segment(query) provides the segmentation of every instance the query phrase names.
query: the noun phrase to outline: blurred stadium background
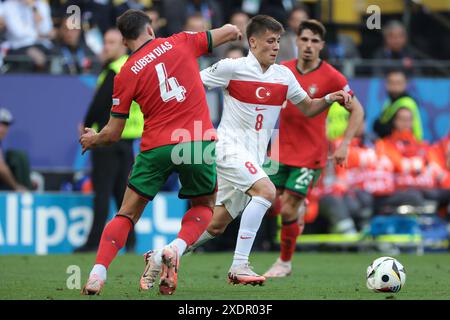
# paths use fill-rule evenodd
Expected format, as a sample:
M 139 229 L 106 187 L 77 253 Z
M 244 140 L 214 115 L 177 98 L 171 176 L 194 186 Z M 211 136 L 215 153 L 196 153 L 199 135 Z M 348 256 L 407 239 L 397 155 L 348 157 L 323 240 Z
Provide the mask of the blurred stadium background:
M 152 17 L 158 37 L 185 30 L 199 31 L 227 23 L 243 24 L 247 18 L 259 13 L 272 15 L 284 24 L 288 34 L 305 14 L 324 23 L 328 32 L 323 57 L 344 73 L 365 109 L 367 135 L 377 137 L 372 125 L 380 115 L 388 95 L 385 88 L 385 72 L 394 67 L 404 70 L 408 77 L 408 92 L 416 101 L 422 121 L 423 139 L 431 146 L 448 136 L 450 124 L 450 0 L 310 0 L 306 1 L 282 0 L 227 0 L 138 0 L 134 1 L 112 0 L 83 1 L 45 0 L 0 0 L 0 107 L 10 110 L 14 120 L 1 143 L 2 153 L 17 149 L 27 154 L 31 171 L 31 184 L 28 192 L 4 191 L 0 193 L 0 255 L 23 254 L 42 255 L 71 252 L 85 243 L 93 218 L 89 153 L 83 156 L 78 142 L 79 129 L 94 93 L 97 78 L 102 66 L 103 33 L 114 25 L 115 18 L 129 8 L 140 8 Z M 423 186 L 411 187 L 421 193 L 420 204 L 391 206 L 388 212 L 376 212 L 371 204 L 358 202 L 353 187 L 346 186 L 344 192 L 333 193 L 344 206 L 345 218 L 353 220 L 354 228 L 343 230 L 334 215 L 321 210 L 320 194 L 310 201 L 305 232 L 298 244 L 299 250 L 339 250 L 380 252 L 394 254 L 402 251 L 417 253 L 449 250 L 449 197 L 437 200 L 423 192 Z M 136 253 L 142 253 L 152 247 L 159 247 L 175 238 L 188 203 L 177 198 L 178 182 L 174 176 L 146 210 L 136 229 Z M 36 36 L 25 45 L 36 48 L 30 52 L 20 47 L 20 36 L 29 37 L 19 15 L 11 18 L 10 2 L 22 2 L 33 8 L 43 7 L 42 20 L 49 22 L 41 36 Z M 266 217 L 255 243 L 256 250 L 269 251 L 278 249 L 278 217 Z M 238 220 L 227 229 L 223 237 L 210 242 L 202 249 L 208 251 L 233 250 Z M 75 4 L 81 8 L 81 30 L 66 30 L 63 23 L 67 6 Z M 207 93 L 213 123 L 219 124 L 223 99 L 219 90 Z M 373 12 L 366 12 L 369 5 L 379 6 L 381 15 L 381 29 L 369 29 L 366 24 Z M 225 50 L 217 50 L 211 55 L 198 60 L 201 69 L 226 56 Z M 286 35 L 281 47 L 280 59 L 290 59 L 295 57 Z M 334 168 L 328 167 L 323 184 L 329 186 L 338 181 Z M 390 41 L 384 27 L 390 23 L 401 27 Z M 440 180 L 435 179 L 427 188 L 445 189 Z M 385 54 L 388 45 L 400 47 L 397 52 Z M 423 155 L 423 172 L 426 176 L 427 156 Z M 110 217 L 117 211 L 111 199 Z M 247 51 L 245 43 L 236 43 L 237 47 Z M 335 139 L 340 133 L 332 131 L 329 139 Z M 303 11 L 298 16 L 290 13 L 297 10 Z

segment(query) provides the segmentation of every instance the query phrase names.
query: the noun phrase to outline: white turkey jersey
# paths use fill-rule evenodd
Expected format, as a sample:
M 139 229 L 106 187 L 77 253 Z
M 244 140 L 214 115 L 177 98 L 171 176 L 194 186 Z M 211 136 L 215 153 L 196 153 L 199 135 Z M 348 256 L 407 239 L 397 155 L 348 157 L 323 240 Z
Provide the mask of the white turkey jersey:
M 268 145 L 281 110 L 286 104 L 287 99 L 296 104 L 302 101 L 307 95 L 289 69 L 283 65 L 273 64 L 264 73 L 256 57 L 250 51 L 247 57 L 236 59 L 223 59 L 210 67 L 201 71 L 201 78 L 205 86 L 210 89 L 220 87 L 224 90 L 224 105 L 222 117 L 217 131 L 218 135 L 218 141 L 216 146 L 218 162 L 228 155 L 234 155 L 247 151 L 261 166 L 264 161 Z

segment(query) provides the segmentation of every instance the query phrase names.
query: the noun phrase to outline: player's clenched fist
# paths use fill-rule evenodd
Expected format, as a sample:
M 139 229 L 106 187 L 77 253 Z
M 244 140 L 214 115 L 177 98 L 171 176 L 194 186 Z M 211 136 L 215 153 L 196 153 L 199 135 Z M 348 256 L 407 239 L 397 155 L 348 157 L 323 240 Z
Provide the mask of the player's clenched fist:
M 97 133 L 94 129 L 90 128 L 84 128 L 84 132 L 81 136 L 79 140 L 79 141 L 82 146 L 82 154 L 84 154 L 88 149 L 92 148 L 94 140 L 95 137 Z
M 344 106 L 345 108 L 349 108 L 349 107 L 351 103 L 352 99 L 351 95 L 343 90 L 341 90 L 332 93 L 326 96 L 326 100 L 332 102 L 337 102 Z
M 227 31 L 231 34 L 231 39 L 232 41 L 237 40 L 241 40 L 242 38 L 242 34 L 238 27 L 234 25 L 230 24 L 227 24 L 222 27 L 228 29 Z

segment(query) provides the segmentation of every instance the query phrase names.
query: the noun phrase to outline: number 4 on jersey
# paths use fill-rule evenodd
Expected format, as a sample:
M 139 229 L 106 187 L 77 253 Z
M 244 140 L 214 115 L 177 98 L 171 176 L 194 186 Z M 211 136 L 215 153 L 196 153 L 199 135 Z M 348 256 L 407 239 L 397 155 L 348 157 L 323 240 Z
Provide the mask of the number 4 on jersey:
M 158 63 L 155 67 L 158 77 L 161 97 L 164 102 L 167 102 L 175 98 L 179 102 L 185 101 L 186 95 L 185 97 L 186 90 L 182 85 L 181 87 L 175 77 L 167 78 L 167 72 L 164 63 Z

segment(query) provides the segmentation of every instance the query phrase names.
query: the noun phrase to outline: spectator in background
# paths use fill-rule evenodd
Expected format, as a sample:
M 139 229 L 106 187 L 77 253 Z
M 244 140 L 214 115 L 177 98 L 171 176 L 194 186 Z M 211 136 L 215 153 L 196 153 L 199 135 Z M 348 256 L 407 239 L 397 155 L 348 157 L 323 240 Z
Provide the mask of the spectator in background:
M 13 123 L 13 117 L 9 110 L 0 107 L 0 190 L 26 191 L 31 188 L 30 173 L 30 169 L 27 156 L 23 153 L 19 151 L 11 150 L 4 154 L 2 143 L 8 133 L 10 125 Z
M 115 0 L 61 0 L 63 4 L 64 11 L 63 12 L 64 16 L 66 13 L 66 8 L 71 5 L 76 5 L 80 7 L 82 16 L 82 23 L 88 26 L 83 26 L 85 33 L 89 27 L 89 29 L 98 28 L 102 36 L 110 28 L 115 26 L 114 5 Z
M 143 1 L 135 0 L 125 0 L 120 4 L 115 6 L 113 10 L 114 10 L 114 13 L 115 19 L 121 15 L 126 11 L 129 9 L 142 10 L 142 12 L 145 8 Z
M 97 69 L 97 59 L 95 55 L 86 45 L 82 36 L 82 29 L 69 29 L 67 25 L 67 18 L 63 19 L 58 31 L 58 36 L 55 42 L 53 52 L 53 57 L 51 65 L 51 72 L 55 74 L 61 74 L 61 73 L 74 75 L 88 73 Z
M 288 19 L 289 12 L 293 9 L 294 5 L 299 1 L 293 0 L 247 0 L 246 2 L 251 3 L 251 2 L 255 3 L 260 2 L 259 14 L 264 14 L 269 15 L 279 21 L 285 26 Z
M 85 245 L 77 249 L 76 252 L 83 252 L 96 251 L 104 227 L 110 210 L 109 206 L 111 195 L 114 199 L 118 209 L 121 206 L 129 174 L 134 160 L 133 147 L 133 140 L 141 137 L 143 128 L 143 116 L 138 105 L 133 101 L 130 110 L 130 114 L 122 134 L 122 139 L 118 142 L 109 146 L 91 150 L 92 169 L 91 176 L 94 193 L 94 219 L 92 227 Z M 88 127 L 94 127 L 99 131 L 109 122 L 111 107 L 111 98 L 113 94 L 114 78 L 128 58 L 127 49 L 122 42 L 122 36 L 118 29 L 111 29 L 104 34 L 104 49 L 103 56 L 107 59 L 103 69 L 97 80 L 97 89 L 84 120 L 83 128 Z M 135 234 L 133 230 L 129 235 L 126 247 L 127 251 L 133 251 L 135 244 Z
M 166 18 L 162 18 L 159 10 L 156 6 L 152 6 L 152 7 L 147 8 L 143 11 L 148 15 L 152 22 L 152 27 L 154 31 L 156 37 L 163 37 L 167 36 L 167 33 L 165 29 L 167 24 Z
M 184 28 L 185 31 L 196 32 L 203 32 L 209 29 L 208 24 L 202 14 L 198 12 L 188 16 Z M 213 63 L 218 60 L 217 56 L 221 53 L 214 49 L 213 50 L 212 55 L 205 56 L 201 56 L 196 60 L 198 61 L 200 70 L 210 66 Z
M 15 72 L 46 71 L 48 62 L 46 56 L 51 48 L 51 43 L 49 39 L 51 35 L 52 25 L 50 10 L 48 3 L 42 0 L 7 0 L 3 4 L 0 14 L 4 20 L 6 31 L 6 41 L 1 44 L 2 48 L 8 50 L 5 59 L 5 64 L 8 64 L 10 71 Z
M 438 211 L 441 217 L 446 218 L 450 221 L 450 208 L 449 204 L 450 200 L 450 133 L 432 145 L 429 151 L 428 155 L 431 165 L 436 173 L 437 179 L 436 190 L 424 195 L 436 199 L 439 206 Z
M 332 60 L 338 60 L 336 63 L 343 64 L 342 70 L 345 74 L 346 68 L 346 64 L 353 64 L 357 63 L 361 56 L 357 47 L 352 37 L 338 29 L 338 25 L 333 23 L 329 23 L 327 28 L 331 32 L 327 33 L 327 46 L 324 54 L 324 58 Z M 348 70 L 349 74 L 353 68 Z
M 164 0 L 162 3 L 162 10 L 166 18 L 169 22 L 167 26 L 167 34 L 174 34 L 183 31 L 183 27 L 187 24 L 187 17 L 200 13 L 206 21 L 207 29 L 213 28 L 217 28 L 223 25 L 225 20 L 223 14 L 219 1 L 215 0 Z
M 376 152 L 374 144 L 370 136 L 366 131 L 366 124 L 364 121 L 349 144 L 347 166 L 335 166 L 336 175 L 342 183 L 346 185 L 347 190 L 343 197 L 344 202 L 359 231 L 365 228 L 368 224 L 373 211 L 373 199 L 377 197 L 384 197 L 392 195 L 395 190 L 393 168 L 392 163 L 386 155 L 378 154 Z M 339 145 L 341 139 L 332 142 L 335 147 Z
M 0 71 L 3 64 L 3 56 L 4 54 L 2 49 L 1 44 L 6 40 L 5 35 L 6 26 L 5 21 L 3 14 L 3 2 L 0 1 Z
M 280 43 L 280 47 L 277 59 L 278 62 L 290 60 L 296 57 L 298 52 L 297 45 L 297 31 L 301 23 L 302 22 L 309 19 L 309 13 L 306 7 L 302 6 L 296 6 L 289 14 L 287 23 L 287 27 L 285 33 L 281 36 Z
M 235 25 L 237 26 L 240 31 L 241 31 L 242 35 L 241 39 L 236 40 L 232 42 L 230 42 L 230 46 L 240 46 L 246 49 L 250 48 L 249 47 L 246 35 L 246 28 L 250 18 L 247 13 L 246 13 L 242 11 L 236 11 L 231 15 L 230 20 L 230 24 Z
M 231 16 L 229 23 L 237 26 L 240 31 L 241 31 L 242 35 L 241 39 L 238 39 L 221 46 L 214 48 L 213 52 L 214 56 L 221 58 L 227 57 L 226 56 L 229 48 L 233 48 L 240 47 L 245 50 L 245 56 L 248 51 L 249 47 L 246 35 L 246 28 L 250 18 L 245 12 L 241 11 L 234 11 Z
M 387 73 L 385 82 L 388 99 L 383 105 L 381 114 L 378 119 L 375 120 L 373 128 L 380 138 L 384 138 L 392 132 L 394 114 L 401 108 L 406 108 L 412 111 L 413 117 L 413 127 L 412 127 L 415 138 L 420 142 L 423 138 L 423 132 L 421 116 L 416 101 L 411 97 L 407 91 L 407 81 L 406 74 L 400 69 L 394 69 Z
M 236 59 L 241 58 L 246 56 L 248 52 L 246 51 L 248 50 L 241 46 L 231 46 L 227 48 L 224 58 Z
M 392 163 L 394 171 L 395 183 L 395 193 L 391 196 L 374 201 L 378 212 L 383 212 L 387 210 L 392 212 L 392 208 L 402 205 L 422 206 L 425 199 L 433 197 L 432 192 L 423 192 L 435 188 L 437 176 L 435 171 L 429 166 L 428 153 L 429 149 L 427 144 L 416 139 L 412 131 L 413 125 L 413 112 L 408 108 L 401 108 L 398 109 L 393 116 L 392 127 L 392 133 L 376 142 L 377 155 L 386 155 Z
M 399 21 L 393 20 L 383 27 L 383 31 L 384 45 L 375 51 L 373 58 L 386 60 L 386 64 L 382 66 L 376 66 L 373 71 L 374 74 L 379 75 L 383 75 L 388 70 L 394 68 L 401 68 L 409 75 L 415 74 L 417 70 L 414 70 L 414 61 L 417 57 L 408 43 L 408 39 L 407 32 L 403 24 Z
M 83 36 L 85 43 L 96 55 L 100 55 L 102 51 L 103 41 L 103 34 L 109 29 L 115 26 L 114 6 L 113 3 L 117 0 L 46 0 L 52 2 L 52 10 L 55 9 L 54 16 L 55 24 L 61 25 L 62 21 L 60 21 L 67 17 L 67 8 L 73 5 L 75 5 L 80 8 L 81 18 L 81 27 L 83 31 Z
M 305 223 L 312 223 L 312 225 L 307 226 L 306 229 L 312 229 L 316 233 L 326 233 L 355 234 L 357 231 L 355 221 L 353 220 L 351 211 L 348 205 L 347 199 L 345 195 L 348 189 L 345 183 L 335 174 L 333 164 L 329 163 L 313 189 L 308 192 L 307 201 L 300 207 L 299 211 L 307 209 L 301 213 L 305 215 L 304 219 Z M 357 203 L 353 203 L 353 208 Z
M 6 27 L 3 11 L 3 2 L 0 2 L 0 34 L 1 36 Z M 0 42 L 2 39 L 0 35 L 0 37 Z
M 185 31 L 198 32 L 203 32 L 208 29 L 208 23 L 201 13 L 197 12 L 187 17 L 185 27 L 184 25 L 184 29 Z

